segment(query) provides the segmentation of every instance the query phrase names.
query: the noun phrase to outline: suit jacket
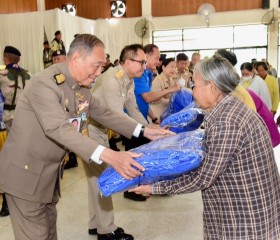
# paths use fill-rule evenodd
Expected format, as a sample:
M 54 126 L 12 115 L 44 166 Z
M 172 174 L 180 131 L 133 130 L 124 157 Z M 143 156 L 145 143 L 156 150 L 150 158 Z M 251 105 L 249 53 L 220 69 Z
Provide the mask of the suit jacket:
M 84 161 L 89 162 L 92 154 L 99 144 L 93 140 L 84 136 L 69 122 L 69 118 L 80 116 L 86 120 L 90 117 L 108 127 L 130 138 L 137 125 L 137 122 L 128 118 L 101 105 L 99 100 L 92 96 L 88 88 L 80 87 L 71 76 L 66 63 L 61 63 L 52 66 L 37 74 L 33 75 L 28 85 L 24 90 L 18 102 L 11 131 L 5 143 L 0 155 L 0 189 L 14 196 L 30 201 L 46 203 L 51 202 L 58 177 L 61 161 L 65 153 L 66 148 L 78 154 Z
M 148 125 L 148 123 L 141 113 L 136 102 L 134 91 L 134 81 L 128 77 L 121 65 L 117 65 L 119 66 L 109 68 L 107 71 L 97 78 L 97 80 L 94 84 L 91 91 L 94 96 L 99 99 L 101 103 L 106 105 L 107 107 L 120 113 L 125 114 L 124 109 L 126 110 L 127 114 L 138 122 L 144 125 Z

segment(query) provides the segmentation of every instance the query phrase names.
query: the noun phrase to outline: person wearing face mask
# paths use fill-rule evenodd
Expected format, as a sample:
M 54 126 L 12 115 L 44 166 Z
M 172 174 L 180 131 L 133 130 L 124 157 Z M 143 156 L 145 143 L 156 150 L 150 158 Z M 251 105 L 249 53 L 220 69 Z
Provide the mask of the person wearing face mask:
M 240 69 L 242 74 L 242 77 L 240 83 L 245 89 L 248 89 L 252 91 L 258 95 L 266 105 L 268 109 L 272 110 L 272 105 L 268 88 L 265 82 L 258 76 L 254 73 L 253 65 L 249 62 L 246 62 L 241 65 Z
M 174 59 L 175 58 L 168 58 L 163 61 L 162 65 L 159 69 L 161 73 L 153 80 L 152 85 L 152 92 L 162 91 L 163 90 L 170 89 L 170 93 L 177 91 L 175 88 L 171 88 L 171 87 L 174 83 L 173 79 L 171 79 L 175 76 L 176 72 L 176 63 Z M 151 107 L 154 114 L 157 119 L 160 119 L 160 117 L 163 112 L 166 108 L 169 102 L 170 97 L 169 93 L 158 100 L 151 103 Z

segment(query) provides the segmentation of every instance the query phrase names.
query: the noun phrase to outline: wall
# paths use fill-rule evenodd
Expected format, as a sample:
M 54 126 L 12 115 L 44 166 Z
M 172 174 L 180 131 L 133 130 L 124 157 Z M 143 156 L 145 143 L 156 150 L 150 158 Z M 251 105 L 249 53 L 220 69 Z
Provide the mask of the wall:
M 111 17 L 110 4 L 110 0 L 93 0 L 89 1 L 81 0 L 74 0 L 70 2 L 77 5 L 77 16 L 90 19 L 109 18 Z M 141 0 L 126 0 L 126 4 L 127 8 L 126 13 L 126 17 L 138 17 L 142 15 L 141 10 Z M 64 0 L 45 0 L 45 6 L 46 10 L 50 9 L 59 8 L 66 2 L 68 2 Z
M 1 0 L 0 13 L 0 14 L 7 13 L 19 13 L 26 12 L 37 11 L 37 0 Z
M 250 24 L 260 24 L 262 16 L 269 10 L 267 9 L 255 9 L 251 10 L 234 11 L 220 12 L 216 12 L 210 16 L 210 26 L 208 27 L 223 26 L 241 25 Z M 148 18 L 153 22 L 156 30 L 178 29 L 185 28 L 194 28 L 205 27 L 206 25 L 204 18 L 195 13 L 194 14 L 173 16 L 167 17 L 152 17 Z M 278 25 L 279 19 L 274 25 L 269 27 L 268 38 L 268 54 L 267 58 L 272 65 L 276 67 L 278 66 Z M 146 3 L 142 7 L 142 15 L 147 16 L 152 13 L 151 8 L 153 2 L 158 0 L 141 0 Z M 270 0 L 270 10 L 273 8 L 280 13 L 280 9 L 278 8 L 279 0 Z M 145 39 L 144 44 L 146 44 L 152 41 L 151 39 Z
M 165 16 L 172 16 L 188 14 L 196 14 L 199 6 L 206 2 L 213 5 L 217 12 L 232 11 L 245 10 L 256 9 L 260 9 L 262 6 L 262 0 L 224 0 L 195 0 L 152 0 L 152 16 L 156 17 Z
M 204 19 L 196 14 L 199 4 L 203 2 L 208 2 L 215 5 L 217 12 L 210 16 L 210 27 L 220 26 L 252 24 L 261 23 L 261 17 L 269 10 L 260 9 L 261 4 L 261 0 L 174 0 L 126 0 L 127 4 L 127 18 L 141 16 L 146 17 L 153 22 L 156 30 L 187 28 L 197 28 L 206 26 Z M 0 13 L 5 13 L 26 12 L 46 9 L 60 8 L 62 4 L 66 0 L 2 0 L 1 3 Z M 78 16 L 91 19 L 102 18 L 110 18 L 110 5 L 109 0 L 93 0 L 89 1 L 81 0 L 74 0 L 70 2 L 77 3 L 77 8 Z M 268 58 L 273 66 L 277 66 L 278 58 L 278 25 L 277 23 L 269 27 L 268 38 Z M 275 8 L 280 14 L 280 9 L 278 8 L 279 0 L 270 0 L 270 9 Z M 249 8 L 257 8 L 252 10 L 228 11 L 230 9 L 247 9 Z M 168 15 L 173 14 L 176 10 L 176 16 L 159 17 L 157 16 L 166 14 Z M 143 43 L 145 44 L 151 42 L 151 39 L 145 39 Z M 181 16 L 177 13 L 181 11 Z M 187 12 L 192 14 L 184 14 Z

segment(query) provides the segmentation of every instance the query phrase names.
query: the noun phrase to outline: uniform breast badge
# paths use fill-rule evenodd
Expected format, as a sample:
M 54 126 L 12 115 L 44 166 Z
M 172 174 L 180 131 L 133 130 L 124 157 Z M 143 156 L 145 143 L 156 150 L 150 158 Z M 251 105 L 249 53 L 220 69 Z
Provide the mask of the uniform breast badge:
M 65 111 L 69 112 L 69 100 L 67 97 L 64 102 L 64 105 Z
M 87 100 L 84 101 L 79 103 L 78 107 L 78 111 L 81 112 L 86 108 L 89 106 L 89 101 Z
M 82 102 L 84 98 L 84 94 L 83 96 L 80 92 L 77 92 L 76 95 L 78 98 L 79 102 Z
M 54 74 L 55 81 L 56 79 L 56 84 L 59 85 L 63 83 L 64 81 L 65 83 L 65 76 L 62 74 L 56 74 L 55 76 Z

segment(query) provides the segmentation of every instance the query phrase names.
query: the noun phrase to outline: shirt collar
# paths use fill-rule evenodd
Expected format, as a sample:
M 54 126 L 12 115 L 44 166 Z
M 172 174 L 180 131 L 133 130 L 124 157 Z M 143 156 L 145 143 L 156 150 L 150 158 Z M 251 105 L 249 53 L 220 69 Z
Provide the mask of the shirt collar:
M 62 72 L 65 76 L 66 82 L 71 89 L 76 90 L 80 90 L 82 86 L 79 85 L 74 79 L 71 75 L 71 74 L 67 65 L 66 61 L 62 63 L 60 63 L 61 65 Z
M 211 112 L 205 112 L 205 121 L 211 121 L 212 119 L 216 118 L 216 115 L 219 115 L 221 110 L 222 110 L 224 105 L 229 102 L 235 97 L 230 94 L 228 94 L 224 96 L 217 104 L 212 110 Z

